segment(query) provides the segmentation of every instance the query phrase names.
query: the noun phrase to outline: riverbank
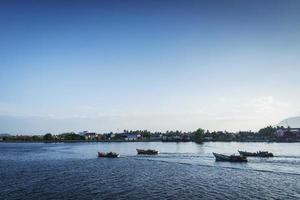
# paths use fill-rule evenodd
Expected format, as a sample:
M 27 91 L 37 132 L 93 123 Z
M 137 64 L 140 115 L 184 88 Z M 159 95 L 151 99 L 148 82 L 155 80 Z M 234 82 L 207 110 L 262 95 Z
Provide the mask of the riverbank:
M 129 141 L 121 140 L 55 140 L 47 141 L 49 140 L 32 141 L 14 140 L 6 140 L 4 141 L 0 141 L 0 143 L 95 143 L 102 142 L 106 143 L 115 142 L 119 143 L 122 142 L 128 143 L 137 142 L 161 142 L 163 141 L 155 140 L 127 140 Z
M 13 140 L 6 140 L 4 141 L 0 141 L 0 143 L 102 143 L 100 142 L 107 143 L 136 143 L 145 142 L 145 143 L 149 142 L 153 142 L 172 143 L 183 143 L 192 142 L 197 143 L 193 141 L 171 141 L 151 140 L 97 140 L 61 140 L 45 141 L 47 140 L 41 141 L 33 141 Z M 229 143 L 233 142 L 250 143 L 300 143 L 300 140 L 296 140 L 290 141 L 291 140 L 285 141 L 281 141 L 269 140 L 265 141 L 261 140 L 251 140 L 245 141 L 247 140 L 242 141 L 238 141 L 232 140 L 231 141 L 227 140 L 222 141 L 220 140 L 215 141 L 211 140 L 207 141 L 203 141 L 202 143 L 213 142 L 224 142 Z
M 139 130 L 131 131 L 125 130 L 119 133 L 100 133 L 85 131 L 77 133 L 73 132 L 69 132 L 56 134 L 47 133 L 44 135 L 16 134 L 12 135 L 8 134 L 0 134 L 0 142 L 55 142 L 53 143 L 62 142 L 64 143 L 69 142 L 138 142 L 183 142 L 196 141 L 197 143 L 206 142 L 274 142 L 278 143 L 287 142 L 287 143 L 300 142 L 300 129 L 293 128 L 275 127 L 268 126 L 259 130 L 258 132 L 246 131 L 240 131 L 235 133 L 224 131 L 215 131 L 211 132 L 200 128 L 192 132 L 173 131 L 159 132 L 151 132 L 147 130 Z

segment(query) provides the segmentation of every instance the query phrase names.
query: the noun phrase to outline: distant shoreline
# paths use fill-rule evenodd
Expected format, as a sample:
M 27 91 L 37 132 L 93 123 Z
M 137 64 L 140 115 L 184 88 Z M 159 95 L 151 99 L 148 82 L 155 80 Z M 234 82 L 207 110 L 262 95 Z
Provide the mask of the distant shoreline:
M 89 140 L 91 141 L 83 140 L 70 140 L 50 141 L 31 141 L 13 140 L 8 140 L 4 141 L 0 141 L 0 143 L 115 143 L 134 143 L 149 142 L 153 142 L 172 143 L 183 143 L 192 142 L 197 143 L 193 141 L 169 141 L 151 140 L 131 140 L 127 141 L 121 140 L 98 140 L 100 141 L 94 140 Z M 217 140 L 219 141 L 203 141 L 202 143 L 198 143 L 200 144 L 208 142 L 226 142 L 230 143 L 231 142 L 250 143 L 300 143 L 300 141 L 234 141 L 236 140 L 230 141 L 226 140 L 222 141 Z
M 120 133 L 112 133 L 114 132 L 100 134 L 100 133 L 85 131 L 79 133 L 71 132 L 56 134 L 47 133 L 44 135 L 19 135 L 0 134 L 0 142 L 14 142 L 18 143 L 23 142 L 31 142 L 54 143 L 72 143 L 79 142 L 77 143 L 90 142 L 189 142 L 189 141 L 198 143 L 209 142 L 249 142 L 282 143 L 293 143 L 300 142 L 300 128 L 289 128 L 268 126 L 261 129 L 257 132 L 247 131 L 240 131 L 237 133 L 233 133 L 225 131 L 211 131 L 200 128 L 192 132 L 172 131 L 166 131 L 165 133 L 159 132 L 151 132 L 147 130 L 125 130 Z
M 56 140 L 50 141 L 32 141 L 14 140 L 6 140 L 4 141 L 0 141 L 0 143 L 98 143 L 103 142 L 107 143 L 112 142 L 126 142 L 130 143 L 135 142 L 161 142 L 163 141 L 153 140 L 149 141 L 148 139 L 147 141 L 143 140 L 128 141 L 120 140 L 98 140 L 100 141 L 94 140 L 89 140 L 91 141 L 85 140 L 64 140 L 54 141 Z

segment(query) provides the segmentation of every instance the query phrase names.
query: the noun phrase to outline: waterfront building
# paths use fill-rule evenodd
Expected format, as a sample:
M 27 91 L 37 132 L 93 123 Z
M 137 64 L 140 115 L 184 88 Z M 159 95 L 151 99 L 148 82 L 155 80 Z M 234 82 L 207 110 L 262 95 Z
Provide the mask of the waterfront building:
M 140 135 L 132 134 L 126 134 L 125 136 L 125 140 L 131 141 L 136 140 L 141 137 Z

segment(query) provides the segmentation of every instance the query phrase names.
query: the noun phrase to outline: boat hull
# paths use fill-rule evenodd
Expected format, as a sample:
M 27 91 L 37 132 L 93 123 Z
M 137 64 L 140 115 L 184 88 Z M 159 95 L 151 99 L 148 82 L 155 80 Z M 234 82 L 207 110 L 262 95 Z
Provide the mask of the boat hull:
M 222 154 L 214 153 L 213 154 L 215 157 L 216 161 L 229 162 L 246 162 L 248 161 L 246 157 L 242 156 L 234 155 L 230 155 L 230 156 Z
M 118 158 L 120 155 L 116 153 L 108 152 L 110 153 L 98 152 L 98 157 L 101 158 Z
M 149 150 L 137 149 L 136 148 L 137 154 L 150 155 L 157 155 L 159 152 L 155 150 L 147 149 Z

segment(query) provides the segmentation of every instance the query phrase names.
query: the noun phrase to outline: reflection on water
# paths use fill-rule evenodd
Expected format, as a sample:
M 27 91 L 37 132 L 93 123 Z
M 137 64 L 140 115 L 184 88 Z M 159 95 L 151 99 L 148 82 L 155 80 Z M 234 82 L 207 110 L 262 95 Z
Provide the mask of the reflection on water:
M 132 198 L 171 198 L 177 195 L 183 199 L 214 198 L 224 199 L 241 198 L 258 198 L 262 196 L 252 191 L 260 191 L 266 199 L 273 198 L 295 199 L 300 197 L 300 143 L 265 143 L 209 142 L 202 144 L 197 144 L 192 142 L 182 143 L 142 142 L 115 143 L 46 143 L 0 143 L 0 186 L 8 199 L 54 199 L 80 199 L 85 198 L 89 199 L 98 197 L 105 198 L 113 194 L 121 199 Z M 274 153 L 275 157 L 271 158 L 249 158 L 249 163 L 237 163 L 215 162 L 212 152 L 230 154 L 237 153 L 237 150 L 245 150 L 249 151 L 266 150 Z M 122 154 L 120 159 L 97 159 L 97 151 L 114 151 Z M 160 150 L 160 154 L 155 156 L 136 155 L 136 148 Z M 70 196 L 67 192 L 74 193 L 74 188 L 78 197 Z M 133 188 L 139 188 L 142 192 L 138 192 Z M 194 186 L 203 190 L 195 190 Z M 152 188 L 143 188 L 147 186 Z M 52 188 L 48 187 L 49 183 Z

